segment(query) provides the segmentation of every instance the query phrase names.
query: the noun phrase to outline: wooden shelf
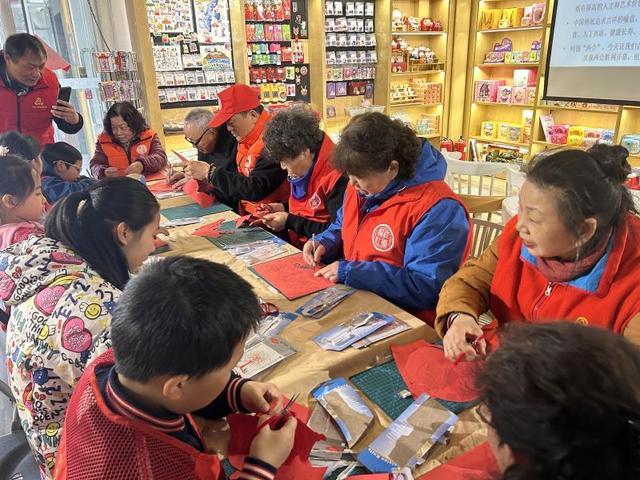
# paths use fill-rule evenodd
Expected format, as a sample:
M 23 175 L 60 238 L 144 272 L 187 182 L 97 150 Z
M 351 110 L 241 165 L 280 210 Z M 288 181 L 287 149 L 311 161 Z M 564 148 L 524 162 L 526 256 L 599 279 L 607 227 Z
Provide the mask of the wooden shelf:
M 522 27 L 516 27 L 497 29 L 480 30 L 476 33 L 486 34 L 484 33 L 506 32 L 529 31 L 537 30 L 541 30 L 545 28 L 542 24 L 538 26 Z
M 564 144 L 556 144 L 549 142 L 538 140 L 534 140 L 532 143 L 536 145 L 539 145 L 551 147 L 566 147 L 570 145 Z M 576 146 L 572 146 L 570 147 L 574 147 Z
M 398 35 L 399 37 L 400 35 L 407 36 L 434 36 L 445 35 L 448 33 L 445 31 L 426 31 L 404 32 L 393 32 L 392 30 L 391 34 L 394 36 Z
M 508 68 L 529 67 L 539 67 L 541 63 L 522 63 L 516 64 L 494 63 L 481 63 L 474 65 L 478 68 L 495 68 L 504 67 Z
M 487 102 L 474 102 L 475 105 L 486 106 L 509 107 L 527 109 L 534 110 L 536 106 L 525 104 L 526 105 L 516 104 L 507 103 Z
M 501 144 L 512 146 L 515 146 L 528 149 L 529 148 L 529 144 L 517 142 L 514 142 L 506 140 L 501 140 L 492 138 L 488 138 L 480 136 L 473 136 L 470 138 L 480 142 L 500 145 Z
M 585 108 L 565 107 L 559 106 L 537 105 L 536 108 L 541 109 L 567 111 L 588 112 L 608 114 L 613 114 L 618 115 L 618 110 L 591 109 Z
M 426 104 L 419 102 L 414 102 L 410 103 L 389 103 L 389 108 L 413 107 L 435 107 L 443 105 L 441 104 L 443 103 Z
M 440 69 L 436 70 L 432 70 L 418 71 L 409 72 L 391 73 L 391 77 L 393 78 L 397 77 L 398 78 L 403 78 L 415 76 L 430 75 L 444 73 L 445 71 L 444 69 L 440 70 Z
M 417 137 L 422 138 L 429 139 L 440 138 L 441 136 L 441 134 L 428 134 L 424 135 L 416 134 Z

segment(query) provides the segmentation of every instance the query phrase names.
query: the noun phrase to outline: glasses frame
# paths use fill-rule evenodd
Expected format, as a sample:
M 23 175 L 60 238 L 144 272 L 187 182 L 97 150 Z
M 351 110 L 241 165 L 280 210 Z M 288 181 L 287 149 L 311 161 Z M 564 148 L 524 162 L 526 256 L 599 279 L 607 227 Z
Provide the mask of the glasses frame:
M 207 127 L 198 139 L 195 141 L 192 140 L 186 136 L 184 137 L 186 141 L 192 145 L 193 146 L 197 148 L 198 145 L 207 133 L 213 130 L 211 127 Z

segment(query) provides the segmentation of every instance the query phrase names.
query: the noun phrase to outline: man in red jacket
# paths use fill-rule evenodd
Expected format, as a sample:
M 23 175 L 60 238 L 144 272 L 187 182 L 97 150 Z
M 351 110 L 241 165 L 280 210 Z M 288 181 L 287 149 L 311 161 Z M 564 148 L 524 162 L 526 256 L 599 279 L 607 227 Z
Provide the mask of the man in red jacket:
M 0 132 L 15 130 L 34 137 L 42 146 L 54 142 L 53 120 L 62 132 L 75 134 L 83 127 L 83 119 L 69 102 L 57 100 L 60 85 L 54 73 L 45 67 L 47 56 L 44 44 L 36 37 L 25 32 L 9 36 L 0 55 Z

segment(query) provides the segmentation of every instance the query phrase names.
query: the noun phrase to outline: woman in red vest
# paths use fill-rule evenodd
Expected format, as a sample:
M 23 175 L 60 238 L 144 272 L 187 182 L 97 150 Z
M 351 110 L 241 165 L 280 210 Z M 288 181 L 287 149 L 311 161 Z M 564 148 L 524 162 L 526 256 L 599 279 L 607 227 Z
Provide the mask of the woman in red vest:
M 433 321 L 435 307 L 440 289 L 445 280 L 455 273 L 466 256 L 469 243 L 469 221 L 465 208 L 443 180 L 447 166 L 442 155 L 427 142 L 422 143 L 409 127 L 380 113 L 367 113 L 355 117 L 343 131 L 339 142 L 334 151 L 334 165 L 348 175 L 349 181 L 342 208 L 328 229 L 305 244 L 303 252 L 308 263 L 334 261 L 316 273 L 332 281 L 371 291 L 414 313 L 426 321 Z
M 266 226 L 277 232 L 288 230 L 288 235 L 291 243 L 301 248 L 309 238 L 324 231 L 336 218 L 337 212 L 342 205 L 347 179 L 334 168 L 330 160 L 334 147 L 333 141 L 320 129 L 317 113 L 305 107 L 296 107 L 281 112 L 274 116 L 268 124 L 263 135 L 264 144 L 269 158 L 287 172 L 291 190 L 287 207 L 281 203 L 271 203 L 261 210 L 268 213 L 262 216 Z
M 148 127 L 147 122 L 137 109 L 129 102 L 119 102 L 111 106 L 104 119 L 104 132 L 99 135 L 94 155 L 90 162 L 90 168 L 94 177 L 98 178 L 132 174 L 148 174 L 157 172 L 163 169 L 167 163 L 167 156 L 156 133 Z
M 483 333 L 477 321 L 480 314 L 490 309 L 499 322 L 517 321 L 540 322 L 550 319 L 562 319 L 607 329 L 624 335 L 636 344 L 640 343 L 640 220 L 636 216 L 632 198 L 624 183 L 631 170 L 627 161 L 628 151 L 620 146 L 597 145 L 586 151 L 570 149 L 539 157 L 533 162 L 521 191 L 519 214 L 506 225 L 503 233 L 484 253 L 479 259 L 469 262 L 444 285 L 437 308 L 436 328 L 444 338 L 445 355 L 452 360 L 463 354 L 470 360 L 485 352 L 484 339 L 472 346 L 469 341 Z

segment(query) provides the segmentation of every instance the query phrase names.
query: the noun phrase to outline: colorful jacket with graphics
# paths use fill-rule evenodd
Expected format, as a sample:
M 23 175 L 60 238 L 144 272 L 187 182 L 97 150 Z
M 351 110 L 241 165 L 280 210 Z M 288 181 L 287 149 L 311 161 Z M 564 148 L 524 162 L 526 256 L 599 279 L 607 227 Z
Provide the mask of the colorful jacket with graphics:
M 7 333 L 6 352 L 10 387 L 17 402 L 21 423 L 44 476 L 50 477 L 64 422 L 66 408 L 74 387 L 88 363 L 110 348 L 109 329 L 112 313 L 121 292 L 104 280 L 81 259 L 58 241 L 42 236 L 31 236 L 28 240 L 11 246 L 0 254 L 0 299 L 12 308 Z
M 412 312 L 425 312 L 424 319 L 432 320 L 431 310 L 435 307 L 442 284 L 458 269 L 465 257 L 469 242 L 469 222 L 466 210 L 442 181 L 446 172 L 446 163 L 441 153 L 425 141 L 414 177 L 404 180 L 394 180 L 380 193 L 363 197 L 347 192 L 343 206 L 339 211 L 336 219 L 327 230 L 315 237 L 327 250 L 324 257 L 325 263 L 341 258 L 338 271 L 338 281 L 357 288 L 369 290 Z M 373 221 L 374 211 L 385 208 L 385 222 L 373 230 L 374 234 L 385 227 L 391 238 L 402 237 L 384 247 L 375 245 L 375 236 L 358 234 Z M 440 198 L 424 211 L 415 212 L 420 202 L 406 202 L 402 205 L 401 196 L 421 186 L 428 191 L 431 183 L 436 191 L 431 193 Z M 350 255 L 353 250 L 387 252 L 403 242 L 401 251 L 396 252 L 396 261 L 374 260 L 381 255 Z M 359 210 L 355 216 L 359 217 L 359 224 L 355 225 L 350 221 L 343 222 L 346 212 L 353 212 L 357 200 Z M 344 234 L 357 229 L 355 237 L 359 245 L 347 244 L 352 236 Z

